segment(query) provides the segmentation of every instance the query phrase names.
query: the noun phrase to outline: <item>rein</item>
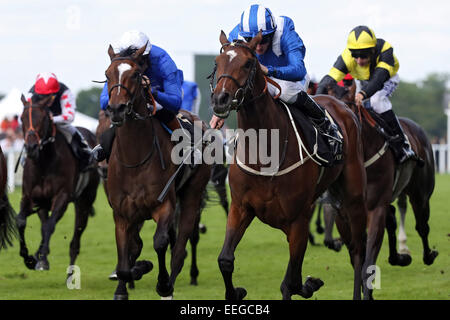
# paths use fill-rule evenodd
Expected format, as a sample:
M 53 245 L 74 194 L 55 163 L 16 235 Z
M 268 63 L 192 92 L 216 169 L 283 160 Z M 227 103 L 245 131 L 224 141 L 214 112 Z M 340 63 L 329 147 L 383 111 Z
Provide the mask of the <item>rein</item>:
M 138 80 L 138 88 L 134 93 L 124 85 L 119 83 L 112 85 L 108 93 L 110 97 L 112 92 L 115 88 L 123 88 L 131 98 L 126 105 L 127 107 L 126 115 L 130 116 L 133 120 L 145 120 L 150 118 L 155 115 L 156 111 L 156 103 L 154 98 L 151 92 L 151 86 L 148 78 L 144 77 L 143 73 L 139 72 Z M 134 104 L 138 93 L 138 91 L 147 103 L 148 108 L 150 102 L 152 105 L 152 111 L 146 115 L 142 116 L 134 110 Z M 130 57 L 116 57 L 111 60 L 111 63 L 120 60 L 124 60 L 133 61 Z M 143 79 L 146 83 L 146 85 L 142 84 Z M 112 122 L 113 126 L 116 123 Z M 146 88 L 148 90 L 142 90 Z M 148 96 L 145 95 L 146 92 Z
M 126 168 L 136 168 L 146 163 L 152 156 L 154 151 L 155 146 L 158 150 L 163 169 L 165 166 L 162 160 L 161 152 L 157 135 L 154 128 L 153 117 L 156 112 L 156 101 L 151 92 L 151 88 L 149 79 L 139 72 L 138 80 L 138 87 L 134 94 L 124 85 L 119 83 L 111 86 L 109 92 L 109 96 L 111 96 L 111 92 L 116 88 L 121 88 L 125 89 L 127 93 L 132 99 L 127 103 L 128 110 L 124 113 L 129 116 L 134 120 L 145 120 L 150 119 L 152 130 L 153 138 L 152 145 L 149 152 L 142 160 L 135 164 L 127 164 L 119 159 L 117 155 L 117 159 L 120 164 Z M 149 108 L 149 101 L 152 105 L 152 111 L 145 115 L 141 115 L 134 110 L 135 101 L 139 91 L 144 100 L 147 104 L 147 111 Z M 128 57 L 116 57 L 110 61 L 113 62 L 119 60 L 126 60 L 133 61 Z M 119 149 L 119 138 L 117 142 Z M 145 85 L 141 84 L 145 80 Z M 116 124 L 112 121 L 111 121 L 114 126 Z M 145 91 L 142 89 L 148 89 Z M 147 92 L 148 96 L 145 95 Z

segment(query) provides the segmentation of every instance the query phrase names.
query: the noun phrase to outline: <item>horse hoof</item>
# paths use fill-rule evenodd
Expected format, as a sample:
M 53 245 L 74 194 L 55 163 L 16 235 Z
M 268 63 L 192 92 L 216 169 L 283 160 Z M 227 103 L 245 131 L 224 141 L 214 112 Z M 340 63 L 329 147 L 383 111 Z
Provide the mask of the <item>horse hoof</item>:
M 115 294 L 114 296 L 114 300 L 128 300 L 128 295 L 126 294 Z
M 192 278 L 190 284 L 191 285 L 197 286 L 198 284 L 197 279 Z
M 325 230 L 324 229 L 322 226 L 317 226 L 316 228 L 316 232 L 319 234 L 323 234 Z
M 304 286 L 308 288 L 313 292 L 318 291 L 324 284 L 324 283 L 321 279 L 308 276 L 305 282 Z
M 165 296 L 161 296 L 161 300 L 173 300 L 173 295 L 170 295 L 168 296 L 163 297 Z
M 434 250 L 430 250 L 430 251 L 426 256 L 425 254 L 423 260 L 426 265 L 432 265 L 435 259 L 438 255 L 438 251 Z
M 136 262 L 134 267 L 131 270 L 131 272 L 133 280 L 140 280 L 142 277 L 144 275 L 151 271 L 153 268 L 153 264 L 149 261 L 145 260 L 141 260 L 143 261 L 138 261 Z
M 235 289 L 236 300 L 243 300 L 247 294 L 247 292 L 245 288 L 239 287 Z
M 203 234 L 205 234 L 207 232 L 207 228 L 206 225 L 205 225 L 201 223 L 199 223 L 199 232 Z
M 35 270 L 36 264 L 37 264 L 37 260 L 32 256 L 28 256 L 24 258 L 24 262 L 27 268 L 31 270 Z
M 113 281 L 117 281 L 118 279 L 118 277 L 115 269 L 109 276 L 108 279 Z
M 49 263 L 45 261 L 41 260 L 40 262 L 39 260 L 35 266 L 35 270 L 41 271 L 48 270 L 49 270 Z
M 407 254 L 397 254 L 397 255 L 393 257 L 389 257 L 389 263 L 393 266 L 399 266 L 403 267 L 407 266 L 411 264 L 412 260 L 411 256 Z
M 337 252 L 339 252 L 341 250 L 342 246 L 342 241 L 339 239 L 334 239 L 330 241 L 324 241 L 324 245 L 328 248 Z

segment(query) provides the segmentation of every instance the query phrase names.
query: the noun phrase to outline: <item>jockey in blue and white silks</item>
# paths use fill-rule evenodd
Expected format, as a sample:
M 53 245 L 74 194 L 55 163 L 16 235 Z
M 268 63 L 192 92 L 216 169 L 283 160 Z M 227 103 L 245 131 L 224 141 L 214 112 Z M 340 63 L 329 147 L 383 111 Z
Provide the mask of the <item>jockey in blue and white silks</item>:
M 176 64 L 165 50 L 155 45 L 151 44 L 149 38 L 144 33 L 133 30 L 124 33 L 118 41 L 112 45 L 115 54 L 123 56 L 131 55 L 135 51 L 147 45 L 142 57 L 148 57 L 148 66 L 143 73 L 150 81 L 152 90 L 152 94 L 156 101 L 156 105 L 157 111 L 155 117 L 167 126 L 172 131 L 182 128 L 176 116 L 182 104 L 182 94 L 183 72 L 177 68 Z M 100 139 L 100 144 L 93 149 L 94 158 L 99 161 L 109 158 L 110 150 L 114 136 L 114 127 L 104 133 Z M 100 106 L 102 110 L 106 110 L 109 102 L 108 89 L 108 85 L 106 82 L 100 97 Z
M 302 110 L 307 116 L 311 118 L 318 131 L 329 137 L 329 143 L 335 154 L 339 154 L 342 143 L 338 134 L 337 128 L 327 117 L 322 107 L 315 103 L 306 92 L 309 82 L 309 78 L 304 63 L 306 49 L 302 40 L 295 30 L 294 23 L 288 16 L 275 17 L 269 9 L 255 3 L 249 7 L 241 14 L 240 23 L 230 32 L 228 40 L 233 41 L 241 39 L 249 43 L 261 30 L 263 38 L 255 48 L 255 52 L 263 73 L 278 83 L 282 89 L 280 99 Z M 211 127 L 220 128 L 223 124 L 223 120 L 214 115 L 210 122 Z M 276 88 L 269 83 L 268 88 L 272 96 L 277 94 Z
M 147 36 L 141 32 L 135 31 L 131 31 L 125 33 L 116 44 L 113 45 L 114 52 L 118 54 L 130 48 L 139 49 L 148 43 L 144 55 L 147 55 L 149 60 L 148 67 L 143 73 L 149 78 L 152 88 L 152 93 L 157 103 L 157 110 L 164 108 L 176 114 L 181 107 L 182 99 L 182 89 L 183 75 L 182 71 L 178 69 L 175 63 L 166 51 L 150 42 Z M 100 105 L 102 110 L 106 110 L 109 99 L 107 85 L 106 82 L 100 97 Z
M 267 75 L 279 83 L 282 89 L 282 94 L 281 99 L 289 103 L 295 102 L 298 92 L 305 91 L 308 85 L 309 79 L 304 63 L 304 59 L 306 50 L 302 40 L 295 30 L 294 23 L 289 17 L 284 16 L 274 17 L 269 9 L 259 5 L 252 5 L 242 13 L 240 23 L 229 33 L 229 40 L 231 41 L 239 39 L 244 40 L 250 40 L 257 35 L 260 30 L 262 30 L 263 38 L 262 42 L 267 41 L 271 42 L 267 49 L 264 53 L 256 52 L 259 62 L 268 68 Z M 275 87 L 272 86 L 271 94 L 275 96 Z

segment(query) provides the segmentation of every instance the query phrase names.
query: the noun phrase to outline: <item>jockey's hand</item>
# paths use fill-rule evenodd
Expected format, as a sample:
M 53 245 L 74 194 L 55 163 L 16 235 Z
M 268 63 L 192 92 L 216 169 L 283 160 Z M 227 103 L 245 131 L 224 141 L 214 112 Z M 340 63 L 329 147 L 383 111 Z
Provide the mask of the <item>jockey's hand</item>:
M 264 75 L 267 75 L 268 73 L 268 68 L 265 66 L 261 64 L 260 65 L 262 72 L 263 70 Z
M 361 93 L 357 93 L 355 97 L 355 103 L 358 107 L 362 107 L 363 105 L 363 101 L 365 98 L 363 94 Z
M 211 128 L 216 129 L 220 129 L 224 124 L 225 120 L 214 115 L 213 115 L 209 123 Z

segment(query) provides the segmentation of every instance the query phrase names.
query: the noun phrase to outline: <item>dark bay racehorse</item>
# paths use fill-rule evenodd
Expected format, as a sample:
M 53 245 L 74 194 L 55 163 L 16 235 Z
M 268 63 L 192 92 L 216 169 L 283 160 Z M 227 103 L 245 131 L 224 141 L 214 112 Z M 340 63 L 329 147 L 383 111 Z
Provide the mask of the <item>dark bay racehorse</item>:
M 17 236 L 17 232 L 15 218 L 15 212 L 11 206 L 7 194 L 7 170 L 6 159 L 0 146 L 0 250 L 12 245 L 12 241 L 15 236 Z
M 175 184 L 172 184 L 165 198 L 160 202 L 158 197 L 177 167 L 171 160 L 172 143 L 169 135 L 155 118 L 146 104 L 154 102 L 148 87 L 142 84 L 142 67 L 145 62 L 142 57 L 145 46 L 130 56 L 117 56 L 110 45 L 108 52 L 112 62 L 106 71 L 108 81 L 109 99 L 108 111 L 112 122 L 117 128 L 108 167 L 107 183 L 108 199 L 113 211 L 116 230 L 116 240 L 118 257 L 117 274 L 119 281 L 115 294 L 115 299 L 128 299 L 126 283 L 138 279 L 151 268 L 149 261 L 136 261 L 141 252 L 143 244 L 139 234 L 140 225 L 146 220 L 153 219 L 157 225 L 153 240 L 153 245 L 158 257 L 159 272 L 156 290 L 161 297 L 172 297 L 176 278 L 182 268 L 186 254 L 186 244 L 199 222 L 202 197 L 210 176 L 210 167 L 205 164 L 198 165 L 193 176 L 176 193 Z M 176 228 L 174 210 L 178 199 L 180 206 L 180 215 L 178 225 L 178 233 L 172 249 L 170 277 L 166 268 L 166 252 L 170 241 L 175 240 L 173 232 Z M 128 69 L 119 77 L 119 65 L 121 70 Z
M 52 96 L 38 100 L 28 101 L 22 96 L 24 108 L 21 118 L 25 142 L 25 148 L 27 155 L 26 161 L 24 166 L 22 196 L 19 213 L 17 217 L 17 224 L 20 236 L 20 254 L 28 268 L 39 270 L 49 270 L 49 264 L 47 256 L 50 252 L 50 238 L 54 231 L 56 224 L 62 217 L 66 210 L 69 203 L 73 201 L 75 208 L 75 223 L 73 239 L 70 244 L 70 265 L 74 265 L 80 250 L 80 238 L 86 227 L 89 215 L 94 215 L 93 204 L 95 200 L 99 181 L 99 176 L 95 167 L 80 174 L 78 161 L 75 157 L 63 134 L 58 131 L 53 121 L 48 107 L 52 102 Z M 25 240 L 25 230 L 27 217 L 36 211 L 41 221 L 42 239 L 39 248 L 34 256 L 29 255 Z M 95 135 L 85 128 L 78 128 L 92 148 L 95 144 Z
M 290 120 L 282 106 L 276 103 L 267 90 L 267 80 L 260 67 L 254 52 L 255 47 L 262 39 L 261 33 L 248 43 L 240 41 L 229 43 L 223 30 L 220 37 L 222 52 L 216 59 L 217 84 L 212 95 L 212 104 L 214 112 L 218 117 L 226 118 L 232 109 L 238 109 L 238 127 L 243 130 L 252 129 L 278 129 L 280 138 L 279 159 L 284 159 L 278 171 L 268 173 L 262 169 L 261 162 L 257 157 L 257 164 L 244 163 L 250 170 L 235 162 L 230 166 L 229 177 L 232 201 L 227 221 L 226 233 L 223 248 L 218 258 L 219 267 L 225 283 L 225 299 L 243 299 L 246 294 L 245 288 L 235 288 L 232 279 L 234 267 L 234 252 L 245 231 L 255 216 L 265 223 L 284 232 L 289 243 L 290 259 L 281 289 L 283 299 L 289 299 L 296 293 L 307 299 L 324 284 L 321 280 L 309 277 L 302 285 L 302 265 L 308 241 L 309 225 L 314 201 L 328 188 L 340 200 L 351 231 L 351 261 L 354 267 L 354 299 L 360 299 L 362 286 L 366 277 L 363 271 L 367 209 L 365 204 L 366 182 L 359 124 L 355 116 L 342 102 L 328 96 L 315 97 L 316 101 L 325 107 L 342 129 L 344 144 L 344 161 L 333 167 L 325 169 L 312 160 L 306 161 L 300 166 L 299 151 L 307 158 L 303 149 L 299 150 L 298 141 Z M 245 159 L 249 159 L 249 145 L 244 147 Z M 301 128 L 297 126 L 300 137 L 305 141 Z M 287 174 L 280 174 L 289 168 L 294 168 Z M 287 139 L 286 149 L 282 146 Z M 238 141 L 237 150 L 242 142 Z M 273 148 L 269 142 L 269 151 Z
M 196 225 L 189 239 L 191 246 L 191 268 L 190 272 L 191 278 L 191 284 L 197 285 L 197 279 L 199 272 L 197 265 L 197 247 L 200 235 L 198 234 L 201 232 L 206 232 L 206 227 L 200 223 L 197 227 Z M 101 110 L 99 113 L 99 123 L 96 130 L 97 143 L 100 143 L 102 134 L 111 126 L 111 121 L 107 112 Z M 107 183 L 107 171 L 108 165 L 106 160 L 99 163 L 99 171 L 103 181 L 105 192 L 108 196 Z M 194 118 L 193 114 L 183 110 L 179 111 L 192 122 L 198 120 L 198 118 Z M 108 278 L 112 280 L 117 280 L 116 269 Z M 177 204 L 176 217 L 179 218 L 180 213 L 180 206 Z M 218 189 L 222 187 L 221 183 L 220 185 L 213 184 L 218 193 Z M 206 203 L 206 198 L 199 211 L 203 211 L 203 207 Z M 223 179 L 223 189 L 225 189 L 225 179 Z M 223 203 L 223 198 L 220 193 L 221 203 Z M 140 230 L 143 226 L 143 222 L 138 229 Z M 226 192 L 225 194 L 225 202 L 226 200 Z
M 351 107 L 360 120 L 362 127 L 364 158 L 367 176 L 368 234 L 366 260 L 367 265 L 375 265 L 378 254 L 382 244 L 385 226 L 388 232 L 389 246 L 389 264 L 404 266 L 411 264 L 411 258 L 409 254 L 398 253 L 396 247 L 396 226 L 395 209 L 391 204 L 398 197 L 404 199 L 407 195 L 414 211 L 416 222 L 416 228 L 422 240 L 424 250 L 423 255 L 423 262 L 428 265 L 432 264 L 439 252 L 430 249 L 428 241 L 429 227 L 428 223 L 430 212 L 429 201 L 435 187 L 435 175 L 433 153 L 431 145 L 424 131 L 418 124 L 407 118 L 398 118 L 408 138 L 412 148 L 421 160 L 410 160 L 401 165 L 397 163 L 391 150 L 387 145 L 386 139 L 377 129 L 373 117 L 362 107 L 357 107 L 354 102 L 356 85 L 353 83 L 341 100 Z M 332 89 L 328 88 L 328 94 L 336 95 Z M 340 219 L 338 214 L 336 222 Z M 406 207 L 406 202 L 402 207 Z

